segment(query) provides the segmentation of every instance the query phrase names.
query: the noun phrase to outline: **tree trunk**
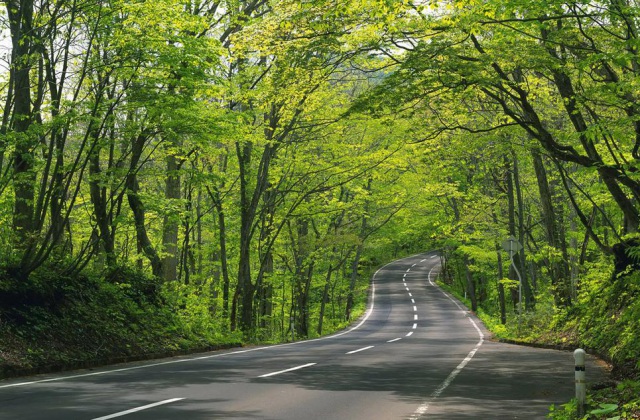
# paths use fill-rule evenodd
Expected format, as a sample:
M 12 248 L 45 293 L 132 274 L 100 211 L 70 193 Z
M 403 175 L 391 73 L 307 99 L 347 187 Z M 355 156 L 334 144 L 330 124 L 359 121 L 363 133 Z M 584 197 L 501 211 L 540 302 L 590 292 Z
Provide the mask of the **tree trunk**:
M 142 133 L 132 142 L 132 153 L 130 167 L 126 179 L 127 198 L 134 217 L 134 221 L 138 246 L 149 260 L 151 265 L 153 275 L 157 278 L 162 278 L 162 265 L 161 260 L 149 238 L 146 230 L 144 206 L 138 195 L 139 187 L 137 177 L 138 166 L 146 140 L 146 135 Z
M 31 56 L 33 43 L 35 36 L 33 29 L 33 0 L 13 0 L 5 2 L 9 19 L 12 47 L 12 51 L 10 71 L 13 82 L 13 103 L 12 128 L 16 135 L 16 141 L 13 153 L 13 176 L 14 190 L 13 229 L 16 235 L 16 247 L 20 249 L 26 249 L 32 239 L 31 235 L 34 230 L 34 205 L 36 176 L 33 163 L 34 159 L 33 151 L 38 139 L 28 132 L 34 120 L 32 113 L 31 81 L 30 76 L 33 60 Z
M 542 220 L 549 245 L 555 249 L 560 250 L 562 257 L 560 261 L 555 260 L 550 262 L 550 272 L 556 306 L 565 306 L 570 305 L 571 301 L 569 268 L 568 263 L 568 250 L 558 223 L 556 219 L 556 211 L 553 201 L 551 189 L 548 180 L 545 166 L 540 153 L 538 149 L 534 148 L 531 151 L 538 187 L 542 211 Z
M 518 227 L 517 228 L 518 238 L 522 247 L 516 259 L 514 255 L 514 263 L 518 266 L 521 277 L 523 296 L 525 308 L 532 309 L 535 303 L 535 299 L 529 281 L 526 271 L 525 245 L 526 241 L 525 233 L 524 212 L 525 214 L 524 203 L 520 182 L 518 158 L 514 150 L 512 150 L 513 164 L 513 177 L 517 202 Z
M 321 300 L 321 304 L 319 314 L 319 318 L 317 330 L 317 334 L 322 336 L 324 316 L 325 312 L 326 304 L 328 302 L 331 279 L 333 271 L 333 266 L 330 264 L 326 274 L 325 283 Z
M 100 157 L 99 134 L 97 129 L 93 129 L 90 135 L 96 145 L 92 151 L 89 158 L 89 168 L 90 178 L 89 182 L 90 198 L 93 205 L 95 218 L 99 233 L 99 241 L 105 254 L 107 267 L 113 267 L 115 264 L 115 241 L 113 235 L 107 205 L 106 188 L 102 186 L 102 173 L 100 161 Z
M 467 255 L 464 256 L 464 261 L 466 280 L 466 287 L 467 293 L 471 303 L 471 310 L 476 313 L 478 308 L 477 302 L 476 293 L 476 287 L 474 279 L 470 269 L 470 261 Z
M 502 256 L 501 248 L 499 244 L 495 246 L 497 251 L 498 275 L 498 284 L 497 284 L 500 315 L 501 324 L 505 325 L 507 320 L 506 317 L 506 307 L 504 286 L 501 280 L 504 278 Z
M 179 160 L 174 154 L 170 153 L 166 158 L 166 161 L 165 198 L 170 204 L 170 210 L 165 214 L 163 223 L 162 246 L 163 253 L 162 264 L 163 277 L 165 281 L 177 281 L 178 255 L 179 214 L 172 210 L 173 204 L 181 199 L 181 178 L 179 174 L 180 166 Z
M 363 243 L 357 244 L 355 255 L 351 268 L 350 281 L 345 310 L 345 319 L 350 322 L 351 318 L 351 312 L 353 308 L 354 302 L 354 296 L 355 288 L 357 283 L 358 269 L 359 264 L 363 249 L 364 248 Z M 366 216 L 363 220 L 363 227 L 366 227 Z

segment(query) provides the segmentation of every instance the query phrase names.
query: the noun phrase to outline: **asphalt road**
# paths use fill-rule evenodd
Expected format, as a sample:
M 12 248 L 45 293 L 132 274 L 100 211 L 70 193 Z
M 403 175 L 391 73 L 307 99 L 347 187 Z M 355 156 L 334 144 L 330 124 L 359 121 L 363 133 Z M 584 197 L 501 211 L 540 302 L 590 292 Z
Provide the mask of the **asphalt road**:
M 440 267 L 440 261 L 434 252 L 398 260 L 382 268 L 374 277 L 369 310 L 359 323 L 345 332 L 320 339 L 282 345 L 216 352 L 144 363 L 120 365 L 95 371 L 80 371 L 54 376 L 42 376 L 0 382 L 0 419 L 92 420 L 211 419 L 348 419 L 543 419 L 550 404 L 567 402 L 573 395 L 573 358 L 570 352 L 535 349 L 493 342 L 482 324 L 461 305 L 432 283 Z M 587 370 L 588 381 L 599 380 L 604 373 L 590 358 Z

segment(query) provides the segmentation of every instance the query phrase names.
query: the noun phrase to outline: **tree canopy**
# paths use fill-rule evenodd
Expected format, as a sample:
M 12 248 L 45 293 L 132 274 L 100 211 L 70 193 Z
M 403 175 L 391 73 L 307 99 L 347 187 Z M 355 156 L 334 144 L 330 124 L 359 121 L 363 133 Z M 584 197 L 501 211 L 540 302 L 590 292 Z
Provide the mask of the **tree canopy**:
M 523 336 L 525 322 L 533 332 L 570 331 L 573 341 L 585 342 L 623 363 L 633 359 L 640 348 L 633 334 L 640 318 L 637 280 L 640 209 L 639 5 L 634 0 L 582 1 L 422 1 L 158 0 L 152 1 L 4 0 L 0 20 L 3 65 L 0 69 L 0 272 L 0 318 L 12 321 L 7 333 L 15 334 L 25 320 L 37 318 L 40 310 L 65 314 L 88 289 L 136 302 L 141 319 L 174 313 L 172 328 L 184 337 L 240 337 L 245 340 L 280 340 L 314 336 L 342 327 L 363 310 L 370 269 L 392 258 L 429 249 L 441 249 L 444 284 L 463 296 L 501 332 Z M 506 237 L 516 238 L 523 248 L 510 255 L 500 248 Z M 587 324 L 577 323 L 575 313 L 588 317 Z

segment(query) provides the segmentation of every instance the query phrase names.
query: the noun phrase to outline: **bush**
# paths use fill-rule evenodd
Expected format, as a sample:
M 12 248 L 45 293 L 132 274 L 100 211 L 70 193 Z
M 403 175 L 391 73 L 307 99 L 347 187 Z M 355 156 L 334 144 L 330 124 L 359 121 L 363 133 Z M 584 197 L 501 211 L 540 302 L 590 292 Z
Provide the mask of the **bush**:
M 207 310 L 207 299 L 189 299 L 190 289 L 177 290 L 164 286 L 141 272 L 121 266 L 105 276 L 86 274 L 71 276 L 65 275 L 54 265 L 49 265 L 34 273 L 25 281 L 17 282 L 8 269 L 0 269 L 0 363 L 0 375 L 64 369 L 102 363 L 142 358 L 153 355 L 166 355 L 176 351 L 197 350 L 239 342 L 221 333 L 213 314 Z

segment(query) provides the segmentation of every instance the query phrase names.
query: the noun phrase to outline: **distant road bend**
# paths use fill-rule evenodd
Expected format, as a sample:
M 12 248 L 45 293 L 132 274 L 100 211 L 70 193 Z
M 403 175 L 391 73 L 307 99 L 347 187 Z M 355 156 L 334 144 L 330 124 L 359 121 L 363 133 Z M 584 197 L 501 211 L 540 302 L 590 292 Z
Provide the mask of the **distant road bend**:
M 358 324 L 344 332 L 314 340 L 264 347 L 258 347 L 136 364 L 122 365 L 97 371 L 83 371 L 69 374 L 0 382 L 0 419 L 84 420 L 231 419 L 428 419 L 544 418 L 550 404 L 567 402 L 573 395 L 573 359 L 571 353 L 514 346 L 490 341 L 483 325 L 458 302 L 436 286 L 434 280 L 440 269 L 440 259 L 434 251 L 395 261 L 381 268 L 374 276 L 368 311 Z M 596 369 L 591 360 L 588 370 Z

